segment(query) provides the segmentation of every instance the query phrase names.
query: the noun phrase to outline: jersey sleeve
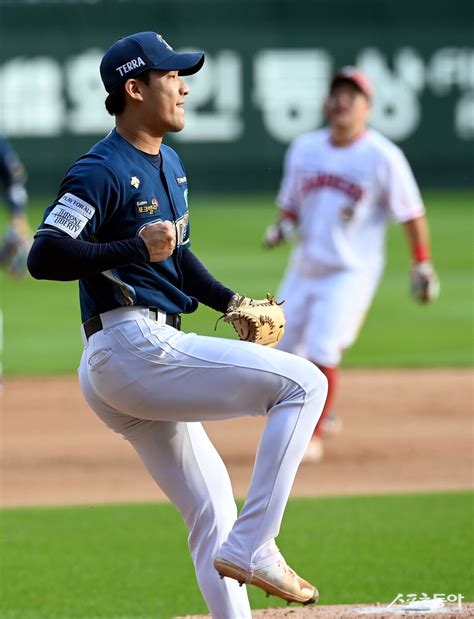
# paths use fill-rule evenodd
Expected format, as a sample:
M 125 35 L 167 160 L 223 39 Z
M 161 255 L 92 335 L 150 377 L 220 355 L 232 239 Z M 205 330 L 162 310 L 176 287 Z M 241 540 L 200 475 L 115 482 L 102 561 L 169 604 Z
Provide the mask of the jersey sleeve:
M 297 216 L 298 212 L 298 207 L 300 199 L 300 184 L 298 174 L 298 150 L 297 143 L 293 142 L 288 149 L 285 155 L 283 167 L 283 175 L 276 201 L 277 204 L 281 210 Z
M 385 162 L 385 178 L 384 182 L 385 190 L 384 192 L 386 205 L 394 219 L 401 223 L 414 219 L 424 215 L 425 209 L 419 189 L 410 166 L 404 154 L 399 148 L 394 146 L 387 155 Z
M 42 222 L 35 236 L 46 234 L 53 234 L 66 235 L 72 238 L 88 241 L 100 235 L 100 227 L 115 211 L 119 204 L 120 185 L 112 170 L 102 163 L 82 162 L 78 160 L 67 173 L 62 183 L 55 201 L 46 210 Z

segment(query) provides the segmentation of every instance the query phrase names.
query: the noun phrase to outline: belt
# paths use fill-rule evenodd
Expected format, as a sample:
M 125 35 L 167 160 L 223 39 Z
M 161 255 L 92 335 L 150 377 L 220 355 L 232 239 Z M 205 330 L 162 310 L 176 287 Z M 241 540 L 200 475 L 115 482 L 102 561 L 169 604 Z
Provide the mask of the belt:
M 181 325 L 181 319 L 180 314 L 166 314 L 156 308 L 148 308 L 150 319 L 160 322 L 179 330 Z M 86 337 L 88 339 L 95 333 L 103 329 L 103 323 L 100 315 L 96 315 L 84 322 L 83 326 Z M 164 322 L 163 317 L 165 317 Z

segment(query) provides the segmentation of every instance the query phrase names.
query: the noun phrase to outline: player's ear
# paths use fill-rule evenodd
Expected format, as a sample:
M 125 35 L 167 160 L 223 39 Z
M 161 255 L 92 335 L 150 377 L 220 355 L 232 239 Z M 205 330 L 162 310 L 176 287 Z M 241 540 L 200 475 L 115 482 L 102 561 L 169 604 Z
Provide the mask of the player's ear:
M 131 78 L 125 82 L 124 89 L 127 95 L 132 99 L 138 101 L 143 101 L 143 91 L 144 83 L 139 80 Z

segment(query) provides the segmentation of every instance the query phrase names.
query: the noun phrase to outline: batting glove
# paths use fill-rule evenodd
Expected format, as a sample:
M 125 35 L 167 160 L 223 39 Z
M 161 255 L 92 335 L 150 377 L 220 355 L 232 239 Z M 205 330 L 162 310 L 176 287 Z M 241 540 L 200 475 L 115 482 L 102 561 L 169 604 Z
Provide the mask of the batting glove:
M 288 218 L 283 218 L 276 223 L 269 226 L 266 231 L 264 236 L 263 243 L 264 247 L 269 248 L 275 247 L 290 238 L 293 234 L 295 229 L 295 225 L 294 221 Z
M 430 261 L 428 261 L 414 263 L 411 270 L 410 287 L 411 295 L 418 301 L 422 303 L 427 303 L 438 298 L 440 289 L 440 285 L 438 277 Z

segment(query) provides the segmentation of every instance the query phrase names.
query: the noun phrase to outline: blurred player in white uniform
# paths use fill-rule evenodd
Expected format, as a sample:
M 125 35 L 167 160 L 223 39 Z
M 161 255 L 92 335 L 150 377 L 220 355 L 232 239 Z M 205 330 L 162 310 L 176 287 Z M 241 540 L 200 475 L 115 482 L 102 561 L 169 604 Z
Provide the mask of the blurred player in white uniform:
M 285 158 L 283 178 L 277 200 L 280 211 L 279 220 L 265 231 L 264 246 L 274 247 L 295 234 L 297 239 L 278 297 L 285 300 L 287 323 L 285 335 L 279 346 L 283 350 L 300 354 L 315 363 L 328 378 L 329 392 L 325 407 L 306 455 L 306 459 L 317 461 L 322 457 L 321 434 L 337 433 L 343 423 L 331 411 L 342 353 L 354 342 L 371 303 L 383 270 L 386 226 L 390 219 L 400 222 L 405 229 L 413 260 L 410 283 L 413 296 L 421 302 L 428 302 L 437 296 L 439 288 L 438 278 L 432 266 L 429 233 L 423 202 L 411 169 L 402 151 L 378 132 L 366 126 L 370 114 L 373 89 L 367 77 L 354 67 L 344 67 L 333 75 L 325 105 L 328 127 L 300 136 L 290 145 Z

